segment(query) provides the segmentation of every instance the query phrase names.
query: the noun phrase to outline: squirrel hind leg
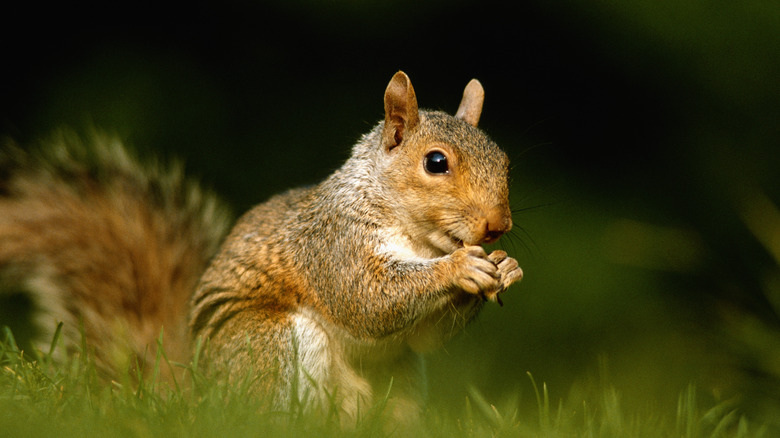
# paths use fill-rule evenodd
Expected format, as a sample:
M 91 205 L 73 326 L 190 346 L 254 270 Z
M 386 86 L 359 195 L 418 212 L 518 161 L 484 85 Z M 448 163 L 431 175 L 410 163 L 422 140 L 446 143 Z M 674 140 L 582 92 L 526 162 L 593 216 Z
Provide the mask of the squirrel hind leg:
M 342 348 L 338 348 L 333 342 L 332 337 L 316 319 L 305 312 L 298 312 L 292 316 L 292 334 L 291 338 L 295 356 L 294 369 L 298 396 L 302 401 L 311 404 L 312 408 L 327 412 L 333 409 L 338 410 L 343 424 L 354 423 L 363 409 L 372 405 L 374 400 L 372 386 L 365 378 L 359 375 L 346 358 Z M 337 399 L 331 398 L 335 394 Z

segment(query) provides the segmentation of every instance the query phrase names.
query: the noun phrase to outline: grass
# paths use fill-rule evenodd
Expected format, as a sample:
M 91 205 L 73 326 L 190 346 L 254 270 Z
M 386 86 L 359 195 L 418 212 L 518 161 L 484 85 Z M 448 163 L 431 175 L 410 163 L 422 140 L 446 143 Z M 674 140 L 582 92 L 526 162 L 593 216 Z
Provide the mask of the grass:
M 160 383 L 157 378 L 160 366 L 166 366 L 167 359 L 159 348 L 155 368 L 148 378 L 126 375 L 121 382 L 107 383 L 99 379 L 85 346 L 64 363 L 57 363 L 52 359 L 59 340 L 56 334 L 48 352 L 36 352 L 32 357 L 18 348 L 11 332 L 6 327 L 0 347 L 0 436 L 107 436 L 126 437 L 299 436 L 406 436 L 392 432 L 381 420 L 382 402 L 374 407 L 353 427 L 342 430 L 334 416 L 310 414 L 300 404 L 287 412 L 269 412 L 262 409 L 262 403 L 248 395 L 247 385 L 240 382 L 233 385 L 212 381 L 201 372 L 197 354 L 190 364 L 171 364 L 185 368 L 185 378 L 172 385 Z M 677 437 L 685 438 L 769 436 L 766 429 L 747 420 L 732 400 L 709 406 L 701 406 L 694 385 L 682 390 L 676 407 L 666 411 L 637 413 L 623 407 L 619 391 L 605 384 L 586 397 L 571 396 L 569 400 L 552 401 L 546 383 L 539 384 L 528 372 L 528 380 L 534 394 L 536 409 L 523 409 L 517 397 L 494 404 L 473 387 L 464 398 L 447 407 L 431 406 L 416 434 L 425 437 Z

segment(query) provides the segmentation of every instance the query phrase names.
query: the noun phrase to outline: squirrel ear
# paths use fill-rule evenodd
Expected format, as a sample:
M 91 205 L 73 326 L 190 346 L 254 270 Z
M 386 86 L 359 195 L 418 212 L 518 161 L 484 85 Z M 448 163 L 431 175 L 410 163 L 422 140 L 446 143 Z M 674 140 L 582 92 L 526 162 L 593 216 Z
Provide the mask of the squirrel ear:
M 385 122 L 383 134 L 383 144 L 388 151 L 399 145 L 407 134 L 413 132 L 417 126 L 419 121 L 416 96 L 409 77 L 403 72 L 399 71 L 393 76 L 388 85 L 384 95 L 385 117 Z
M 480 82 L 473 78 L 467 85 L 464 90 L 463 97 L 458 109 L 455 117 L 464 121 L 475 127 L 477 126 L 481 113 L 484 100 L 484 90 Z

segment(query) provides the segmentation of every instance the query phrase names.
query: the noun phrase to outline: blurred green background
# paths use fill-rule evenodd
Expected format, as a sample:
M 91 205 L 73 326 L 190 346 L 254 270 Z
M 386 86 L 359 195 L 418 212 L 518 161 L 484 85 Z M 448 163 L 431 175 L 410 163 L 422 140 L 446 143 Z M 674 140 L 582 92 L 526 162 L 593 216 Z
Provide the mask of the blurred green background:
M 192 174 L 224 196 L 238 213 L 284 188 L 319 181 L 342 163 L 356 139 L 382 117 L 382 93 L 392 74 L 401 68 L 411 76 L 421 106 L 454 112 L 469 78 L 479 78 L 487 91 L 481 125 L 513 158 L 513 202 L 516 230 L 500 244 L 520 261 L 527 278 L 504 295 L 504 308 L 490 305 L 467 331 L 431 357 L 432 401 L 462 400 L 472 384 L 493 401 L 518 394 L 533 407 L 533 393 L 526 372 L 547 383 L 552 398 L 576 399 L 603 380 L 618 388 L 627 404 L 636 408 L 674 406 L 679 392 L 692 381 L 704 396 L 719 400 L 736 397 L 750 416 L 773 418 L 780 410 L 780 79 L 780 3 L 754 0 L 735 2 L 690 0 L 469 2 L 465 1 L 224 1 L 180 4 L 135 2 L 3 6 L 0 133 L 23 143 L 36 141 L 59 127 L 96 127 L 117 133 L 144 153 L 183 158 Z

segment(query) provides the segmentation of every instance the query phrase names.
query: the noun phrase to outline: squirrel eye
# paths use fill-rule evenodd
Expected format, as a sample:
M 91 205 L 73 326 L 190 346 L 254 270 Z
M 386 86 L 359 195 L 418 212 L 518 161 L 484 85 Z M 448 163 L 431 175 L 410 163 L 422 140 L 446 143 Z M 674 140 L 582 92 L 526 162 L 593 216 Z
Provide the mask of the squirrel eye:
M 424 165 L 427 172 L 433 174 L 445 174 L 449 172 L 447 157 L 442 153 L 438 151 L 432 151 L 425 156 Z

